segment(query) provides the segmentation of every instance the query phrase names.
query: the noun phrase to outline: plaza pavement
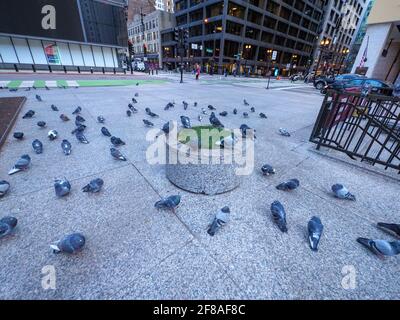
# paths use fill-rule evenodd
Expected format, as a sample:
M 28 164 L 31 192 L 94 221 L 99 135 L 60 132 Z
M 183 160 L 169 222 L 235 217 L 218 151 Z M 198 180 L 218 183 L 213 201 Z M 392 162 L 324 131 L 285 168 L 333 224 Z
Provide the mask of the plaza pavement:
M 13 215 L 20 220 L 13 236 L 0 240 L 0 299 L 400 299 L 399 257 L 381 260 L 356 243 L 357 236 L 394 239 L 374 227 L 377 221 L 399 222 L 398 175 L 371 171 L 314 152 L 315 146 L 307 141 L 323 98 L 311 88 L 287 84 L 268 91 L 264 82 L 229 81 L 222 83 L 217 77 L 214 84 L 190 79 L 181 85 L 173 75 L 168 82 L 135 86 L 20 91 L 16 92 L 0 91 L 0 96 L 26 95 L 28 99 L 12 131 L 25 131 L 25 140 L 17 141 L 10 135 L 0 152 L 0 178 L 11 182 L 10 192 L 0 200 L 0 215 Z M 255 169 L 236 190 L 220 195 L 210 196 L 193 194 L 180 190 L 167 181 L 163 165 L 148 165 L 145 154 L 150 142 L 145 140 L 147 130 L 142 122 L 145 106 L 161 116 L 153 121 L 157 127 L 184 114 L 190 116 L 193 124 L 197 124 L 198 109 L 209 104 L 216 106 L 218 113 L 226 109 L 230 114 L 220 120 L 228 127 L 233 128 L 245 123 L 257 130 Z M 83 232 L 87 240 L 84 250 L 76 255 L 54 255 L 49 248 L 50 243 L 73 231 Z M 63 123 L 59 118 L 60 113 L 71 114 L 78 104 L 82 107 L 82 115 L 86 120 L 88 145 L 80 144 L 70 133 L 74 126 L 73 121 Z M 101 114 L 106 118 L 105 126 L 127 144 L 119 149 L 128 158 L 127 162 L 116 161 L 109 154 L 110 140 L 102 135 L 96 117 Z M 319 215 L 325 227 L 318 253 L 309 249 L 306 237 L 307 221 L 314 215 Z M 279 199 L 286 208 L 289 232 L 283 235 L 271 220 L 270 203 Z M 226 204 L 231 210 L 231 221 L 212 238 L 205 232 L 216 212 Z M 154 204 L 159 198 L 178 193 L 183 197 L 176 213 L 155 210 Z M 357 202 L 340 201 L 332 197 L 329 187 L 336 182 L 345 184 L 357 197 Z M 72 193 L 61 199 L 56 198 L 52 179 L 65 176 L 72 183 Z M 54 265 L 56 272 L 56 290 L 43 290 L 41 283 L 43 266 Z M 7 172 L 24 152 L 32 157 L 32 165 L 28 171 L 9 176 Z M 105 183 L 100 194 L 85 194 L 80 189 L 95 177 L 101 177 Z M 301 186 L 291 193 L 275 190 L 275 185 L 288 178 L 299 178 Z M 139 93 L 138 113 L 129 118 L 124 113 L 135 92 Z M 273 165 L 278 173 L 269 177 L 261 176 L 259 168 L 266 163 Z M 73 144 L 71 155 L 67 157 L 61 152 L 60 142 L 65 137 Z M 44 153 L 39 155 L 33 153 L 31 143 L 36 137 L 44 143 Z M 256 110 L 256 114 L 250 113 L 250 119 L 243 119 L 241 113 L 248 110 L 242 103 L 244 97 Z M 355 286 L 352 290 L 346 284 L 349 270 L 355 270 Z M 49 129 L 57 129 L 60 138 L 50 143 L 46 136 Z M 286 127 L 293 135 L 288 138 L 276 134 L 278 127 Z M 29 108 L 37 111 L 34 119 L 20 119 Z M 162 109 L 171 100 L 176 101 L 176 107 L 168 111 Z M 47 129 L 41 129 L 35 125 L 38 120 L 47 121 Z M 181 100 L 189 102 L 188 111 L 183 110 Z M 39 92 L 44 102 L 37 102 L 34 96 Z M 55 104 L 61 112 L 50 110 L 50 104 Z M 261 111 L 269 117 L 265 120 L 257 116 Z M 240 115 L 230 113 L 236 106 Z M 193 108 L 194 100 L 200 104 Z

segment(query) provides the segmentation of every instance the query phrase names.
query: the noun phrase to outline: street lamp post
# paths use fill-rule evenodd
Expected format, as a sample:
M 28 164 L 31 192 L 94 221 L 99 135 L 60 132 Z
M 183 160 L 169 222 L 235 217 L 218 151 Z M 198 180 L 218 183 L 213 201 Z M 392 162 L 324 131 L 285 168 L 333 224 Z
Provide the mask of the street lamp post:
M 268 49 L 266 52 L 267 67 L 268 77 L 267 88 L 265 89 L 269 89 L 271 74 L 270 67 L 271 61 L 272 49 Z
M 325 50 L 325 48 L 329 46 L 330 42 L 330 40 L 328 39 L 324 40 L 323 39 L 320 43 L 320 52 L 316 68 L 315 73 L 315 74 L 317 73 L 321 62 L 322 56 L 324 54 Z

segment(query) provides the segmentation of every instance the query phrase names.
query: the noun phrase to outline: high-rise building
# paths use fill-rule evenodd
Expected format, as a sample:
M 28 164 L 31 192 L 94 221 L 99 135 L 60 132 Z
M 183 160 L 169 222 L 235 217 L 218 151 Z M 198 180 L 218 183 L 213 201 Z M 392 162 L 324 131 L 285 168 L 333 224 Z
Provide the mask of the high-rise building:
M 400 85 L 400 0 L 376 0 L 368 19 L 366 33 L 354 64 L 352 71 L 365 74 L 368 76 L 395 83 Z
M 323 0 L 251 0 L 247 1 L 235 0 L 175 0 L 175 16 L 177 26 L 189 30 L 189 48 L 186 52 L 184 59 L 187 68 L 198 62 L 205 71 L 217 72 L 221 73 L 225 70 L 246 73 L 253 73 L 264 74 L 272 69 L 284 75 L 308 69 L 311 64 L 315 41 L 322 16 Z M 163 60 L 165 67 L 173 68 L 177 66 L 179 59 L 174 40 L 174 29 L 162 31 Z

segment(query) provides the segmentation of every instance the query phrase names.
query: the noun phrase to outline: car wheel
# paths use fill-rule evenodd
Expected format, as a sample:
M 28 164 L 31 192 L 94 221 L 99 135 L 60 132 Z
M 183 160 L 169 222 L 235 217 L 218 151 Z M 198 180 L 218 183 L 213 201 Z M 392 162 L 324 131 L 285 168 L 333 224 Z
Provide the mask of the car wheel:
M 321 95 L 322 93 L 324 96 L 327 92 L 327 89 L 323 88 L 320 90 Z
M 317 90 L 319 90 L 323 89 L 324 85 L 325 85 L 324 82 L 320 81 L 321 82 L 317 82 L 315 86 Z

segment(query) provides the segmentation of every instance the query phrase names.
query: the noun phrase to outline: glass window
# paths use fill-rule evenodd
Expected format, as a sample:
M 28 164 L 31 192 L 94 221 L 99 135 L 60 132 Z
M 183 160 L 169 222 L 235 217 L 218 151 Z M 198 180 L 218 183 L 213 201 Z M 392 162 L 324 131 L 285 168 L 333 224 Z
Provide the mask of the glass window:
M 271 29 L 275 29 L 276 24 L 277 20 L 266 16 L 264 19 L 264 27 L 270 28 Z
M 278 23 L 277 29 L 279 32 L 286 33 L 288 29 L 289 25 L 285 23 L 280 21 Z
M 177 26 L 182 25 L 187 23 L 187 15 L 186 14 L 176 17 L 176 24 L 179 25 Z
M 249 9 L 248 12 L 247 20 L 253 23 L 257 24 L 261 24 L 262 16 L 260 13 L 254 11 Z
M 279 4 L 273 1 L 267 1 L 266 11 L 267 9 L 267 11 L 276 15 L 278 15 L 279 11 Z
M 280 13 L 280 17 L 285 18 L 283 19 L 289 20 L 291 12 L 290 10 L 284 7 L 281 7 Z
M 259 30 L 254 28 L 248 27 L 246 27 L 245 37 L 248 38 L 254 39 L 258 39 L 260 32 Z
M 219 20 L 218 21 L 206 23 L 205 26 L 205 33 L 208 34 L 218 33 L 222 32 L 222 22 L 223 21 Z
M 226 40 L 225 39 L 224 46 L 224 56 L 234 58 L 239 52 L 239 43 L 234 41 Z
M 198 21 L 203 19 L 203 9 L 198 9 L 200 10 L 196 10 L 192 12 L 190 12 L 189 18 L 190 22 Z
M 190 37 L 201 36 L 202 34 L 202 25 L 195 25 L 197 26 L 193 26 L 189 28 L 189 35 Z
M 216 16 L 221 15 L 222 15 L 223 11 L 223 2 L 219 2 L 219 3 L 214 4 L 206 7 L 206 16 L 207 18 Z
M 275 36 L 275 44 L 280 45 L 278 46 L 283 46 L 285 41 L 285 38 L 280 36 Z
M 239 36 L 241 36 L 243 28 L 243 25 L 232 22 L 228 20 L 227 19 L 226 26 L 226 32 L 229 33 Z
M 263 31 L 262 34 L 261 41 L 268 43 L 272 43 L 273 39 L 273 34 L 268 32 Z
M 230 15 L 244 20 L 245 8 L 239 5 L 235 4 L 231 2 L 229 2 L 228 7 L 228 15 Z

